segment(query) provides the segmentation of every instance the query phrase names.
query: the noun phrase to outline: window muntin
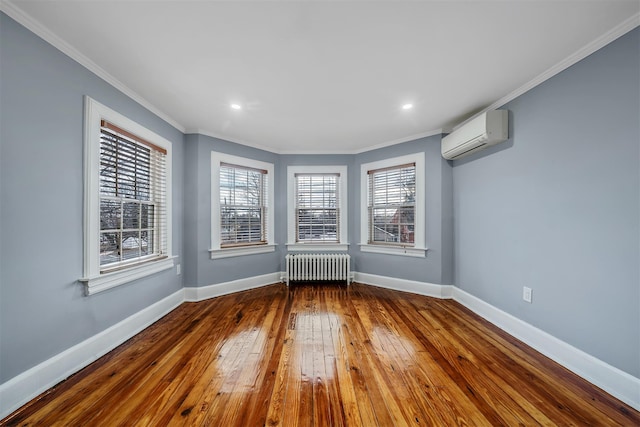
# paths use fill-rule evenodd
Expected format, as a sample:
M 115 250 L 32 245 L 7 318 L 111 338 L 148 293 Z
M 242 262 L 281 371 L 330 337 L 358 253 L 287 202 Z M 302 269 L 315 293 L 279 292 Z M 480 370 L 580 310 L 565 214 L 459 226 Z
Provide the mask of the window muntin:
M 413 246 L 415 242 L 415 216 L 416 182 L 416 167 L 414 163 L 368 171 L 368 202 L 367 206 L 368 218 L 368 244 L 379 244 L 409 246 Z
M 336 243 L 340 241 L 340 231 L 339 186 L 340 174 L 310 174 L 296 173 L 295 178 L 295 203 L 296 243 Z
M 266 244 L 266 220 L 267 216 L 266 193 L 268 175 L 266 170 L 261 170 L 223 163 L 220 166 L 219 196 L 220 204 L 220 243 L 222 248 L 226 247 L 247 245 Z
M 148 142 L 102 119 L 100 131 L 99 212 L 100 217 L 99 258 L 100 272 L 103 273 L 124 266 L 153 259 L 167 254 L 166 219 L 166 150 Z

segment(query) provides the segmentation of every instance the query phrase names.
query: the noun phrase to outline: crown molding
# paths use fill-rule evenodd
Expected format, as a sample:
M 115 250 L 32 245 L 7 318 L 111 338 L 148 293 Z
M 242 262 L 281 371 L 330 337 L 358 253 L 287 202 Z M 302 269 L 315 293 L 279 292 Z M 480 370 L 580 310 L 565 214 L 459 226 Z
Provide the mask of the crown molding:
M 102 79 L 151 112 L 183 133 L 185 133 L 185 127 L 155 106 L 102 68 L 68 43 L 56 35 L 40 22 L 29 15 L 21 9 L 10 0 L 0 0 L 0 10 L 51 45 Z
M 303 154 L 307 155 L 330 154 L 359 154 L 418 139 L 452 131 L 486 111 L 497 109 L 520 96 L 600 49 L 640 25 L 640 13 L 636 13 L 615 27 L 581 48 L 577 51 L 531 80 L 450 129 L 437 129 L 403 137 L 371 146 L 350 150 L 329 151 L 325 150 L 279 150 L 264 145 L 241 140 L 237 140 L 201 129 L 188 129 L 166 114 L 114 77 L 66 42 L 57 36 L 42 24 L 24 12 L 10 0 L 0 0 L 0 10 L 80 64 L 180 131 L 184 134 L 195 133 L 254 148 L 275 154 Z
M 533 79 L 493 103 L 484 109 L 453 127 L 453 131 L 476 117 L 488 111 L 501 107 L 551 78 L 602 48 L 640 25 L 640 13 L 636 13 L 612 29 L 581 48 L 563 60 L 548 69 Z
M 241 145 L 257 149 L 268 152 L 274 154 L 284 154 L 279 151 L 261 144 L 253 143 L 246 141 L 238 139 L 233 139 L 226 136 L 222 135 L 202 129 L 197 128 L 195 129 L 188 129 L 183 133 L 188 134 L 196 134 L 213 138 L 223 141 Z

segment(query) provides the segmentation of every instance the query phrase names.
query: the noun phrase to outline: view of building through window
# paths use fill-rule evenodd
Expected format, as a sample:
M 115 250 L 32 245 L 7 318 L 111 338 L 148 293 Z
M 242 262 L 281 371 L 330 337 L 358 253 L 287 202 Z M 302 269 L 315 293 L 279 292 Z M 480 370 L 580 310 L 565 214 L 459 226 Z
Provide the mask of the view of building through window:
M 415 229 L 415 207 L 416 173 L 415 163 L 382 169 L 368 171 L 369 189 L 368 215 L 369 221 L 369 235 L 368 242 L 374 244 L 390 244 L 413 245 Z

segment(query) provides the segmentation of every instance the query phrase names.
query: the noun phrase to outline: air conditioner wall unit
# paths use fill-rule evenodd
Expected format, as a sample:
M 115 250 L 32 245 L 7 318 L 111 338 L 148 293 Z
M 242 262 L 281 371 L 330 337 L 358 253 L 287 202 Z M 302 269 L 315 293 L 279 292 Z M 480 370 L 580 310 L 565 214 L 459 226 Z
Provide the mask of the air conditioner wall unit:
M 481 114 L 443 138 L 441 148 L 442 156 L 446 159 L 453 160 L 461 158 L 488 147 L 508 140 L 508 110 L 492 110 Z

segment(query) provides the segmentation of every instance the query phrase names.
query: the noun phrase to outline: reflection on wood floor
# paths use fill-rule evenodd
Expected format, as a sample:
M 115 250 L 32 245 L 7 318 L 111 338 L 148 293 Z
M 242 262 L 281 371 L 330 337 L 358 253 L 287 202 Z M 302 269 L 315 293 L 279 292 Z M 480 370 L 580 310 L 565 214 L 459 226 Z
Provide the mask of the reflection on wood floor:
M 185 303 L 152 326 L 4 420 L 7 425 L 69 426 L 116 425 L 304 426 L 503 425 L 640 425 L 640 414 L 486 322 L 453 301 L 434 299 L 355 283 L 350 286 L 295 284 L 288 290 L 282 283 L 196 303 Z

